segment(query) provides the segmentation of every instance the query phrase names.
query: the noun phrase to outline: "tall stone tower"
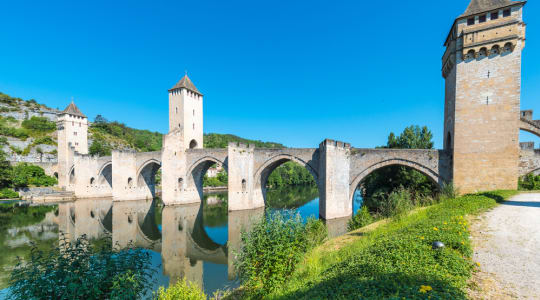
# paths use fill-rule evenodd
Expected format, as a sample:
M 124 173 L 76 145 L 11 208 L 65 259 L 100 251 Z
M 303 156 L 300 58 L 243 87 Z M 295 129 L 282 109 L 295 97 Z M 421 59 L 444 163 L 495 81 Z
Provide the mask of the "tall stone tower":
M 58 114 L 57 122 L 58 142 L 58 162 L 59 186 L 65 188 L 69 187 L 70 181 L 70 176 L 74 176 L 74 174 L 70 174 L 71 168 L 73 166 L 74 152 L 77 152 L 81 154 L 88 154 L 88 140 L 87 136 L 88 128 L 88 119 L 77 107 L 73 101 L 64 110 Z
M 445 133 L 444 147 L 452 153 L 453 161 L 452 175 L 454 184 L 463 193 L 497 189 L 516 189 L 518 176 L 521 69 L 521 52 L 525 45 L 525 25 L 522 18 L 522 11 L 526 1 L 494 0 L 471 0 L 466 12 L 456 19 L 445 42 L 446 51 L 442 60 L 442 73 L 445 80 Z
M 198 90 L 186 74 L 174 87 L 169 90 L 169 133 L 176 129 L 180 129 L 183 133 L 184 149 L 203 148 L 203 96 Z

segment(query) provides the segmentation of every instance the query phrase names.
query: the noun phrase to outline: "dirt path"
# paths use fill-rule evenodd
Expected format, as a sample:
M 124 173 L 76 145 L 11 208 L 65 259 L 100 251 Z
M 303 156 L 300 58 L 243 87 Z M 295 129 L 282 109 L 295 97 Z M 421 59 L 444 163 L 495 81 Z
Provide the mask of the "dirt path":
M 474 299 L 540 299 L 540 193 L 525 193 L 514 197 L 490 211 L 480 216 L 473 221 L 471 226 L 472 238 L 474 246 L 473 260 L 480 263 L 480 271 L 474 274 L 473 285 L 478 285 L 470 290 L 470 296 Z

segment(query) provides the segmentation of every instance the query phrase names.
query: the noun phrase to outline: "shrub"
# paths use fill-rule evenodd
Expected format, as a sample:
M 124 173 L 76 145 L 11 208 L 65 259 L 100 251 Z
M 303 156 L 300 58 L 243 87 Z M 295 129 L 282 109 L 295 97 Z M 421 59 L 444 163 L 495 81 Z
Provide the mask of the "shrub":
M 454 187 L 453 182 L 449 182 L 451 183 L 443 183 L 440 194 L 442 198 L 450 199 L 455 198 L 459 195 L 459 191 Z
M 540 190 L 540 176 L 536 176 L 531 173 L 518 179 L 518 189 L 521 190 Z
M 33 246 L 29 261 L 24 263 L 20 259 L 10 275 L 12 299 L 137 299 L 149 292 L 152 285 L 151 276 L 155 271 L 151 266 L 150 254 L 142 249 L 134 248 L 121 251 L 117 251 L 111 248 L 110 236 L 99 248 L 90 244 L 84 235 L 72 243 L 63 237 L 60 242 L 60 246 L 45 253 Z
M 175 284 L 166 288 L 160 287 L 155 298 L 158 300 L 206 300 L 207 297 L 197 284 L 185 281 L 186 280 L 180 280 Z
M 11 189 L 7 188 L 2 188 L 4 189 L 0 189 L 0 199 L 8 199 L 19 198 L 19 193 L 16 192 Z
M 364 227 L 374 222 L 374 218 L 371 215 L 367 207 L 366 206 L 362 206 L 358 211 L 356 215 L 351 218 L 348 222 L 348 230 L 351 231 Z
M 323 231 L 321 227 L 325 224 L 316 224 L 322 221 L 311 220 L 304 224 L 299 214 L 294 214 L 290 212 L 271 212 L 264 218 L 254 225 L 252 231 L 242 233 L 242 246 L 236 262 L 236 266 L 239 278 L 246 288 L 251 291 L 254 295 L 263 296 L 277 289 L 290 277 L 298 263 L 309 249 L 322 241 Z
M 44 117 L 38 117 L 34 116 L 29 119 L 25 120 L 21 123 L 23 128 L 37 132 L 51 132 L 55 130 L 57 125 L 53 122 Z
M 26 163 L 21 163 L 14 167 L 13 168 L 13 176 L 12 180 L 15 187 L 26 187 L 31 185 L 34 186 L 52 186 L 57 183 L 57 179 L 53 177 L 46 175 L 44 171 L 41 167 L 33 165 Z

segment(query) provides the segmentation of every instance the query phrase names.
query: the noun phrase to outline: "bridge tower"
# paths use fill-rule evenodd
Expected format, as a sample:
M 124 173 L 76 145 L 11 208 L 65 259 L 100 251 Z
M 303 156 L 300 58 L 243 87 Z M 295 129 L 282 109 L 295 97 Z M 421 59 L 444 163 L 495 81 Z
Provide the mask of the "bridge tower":
M 203 146 L 203 96 L 195 86 L 186 74 L 176 85 L 169 90 L 169 133 L 176 129 L 180 129 L 183 133 L 185 149 L 202 148 Z
M 463 193 L 497 189 L 516 189 L 518 176 L 521 73 L 521 52 L 525 45 L 525 26 L 522 16 L 522 11 L 526 1 L 494 0 L 471 0 L 467 10 L 456 19 L 444 44 L 446 50 L 442 60 L 442 74 L 445 79 L 445 97 L 444 148 L 452 154 L 452 177 L 455 186 Z
M 58 114 L 57 121 L 58 143 L 58 179 L 60 188 L 68 188 L 70 181 L 70 172 L 74 162 L 74 153 L 77 152 L 81 154 L 88 154 L 88 141 L 87 137 L 88 125 L 88 119 L 78 108 L 73 101 L 63 111 Z

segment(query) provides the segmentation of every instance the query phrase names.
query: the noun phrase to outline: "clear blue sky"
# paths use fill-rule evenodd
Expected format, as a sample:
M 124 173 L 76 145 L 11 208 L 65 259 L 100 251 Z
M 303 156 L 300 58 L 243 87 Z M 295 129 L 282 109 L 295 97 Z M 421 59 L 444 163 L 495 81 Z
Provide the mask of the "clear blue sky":
M 385 144 L 389 131 L 399 132 L 410 124 L 427 125 L 433 132 L 437 148 L 442 146 L 444 82 L 440 71 L 444 40 L 454 19 L 466 9 L 470 0 L 434 1 L 308 1 L 3 1 L 0 5 L 2 16 L 0 20 L 0 92 L 27 99 L 33 98 L 52 107 L 64 108 L 73 96 L 79 108 L 93 120 L 98 113 L 136 128 L 167 132 L 168 91 L 186 71 L 204 96 L 205 132 L 230 133 L 244 137 L 279 142 L 296 147 L 315 147 L 326 137 L 346 141 L 357 147 L 372 147 Z M 540 115 L 540 3 L 531 0 L 524 9 L 527 24 L 527 45 L 523 54 L 522 108 L 534 109 Z

